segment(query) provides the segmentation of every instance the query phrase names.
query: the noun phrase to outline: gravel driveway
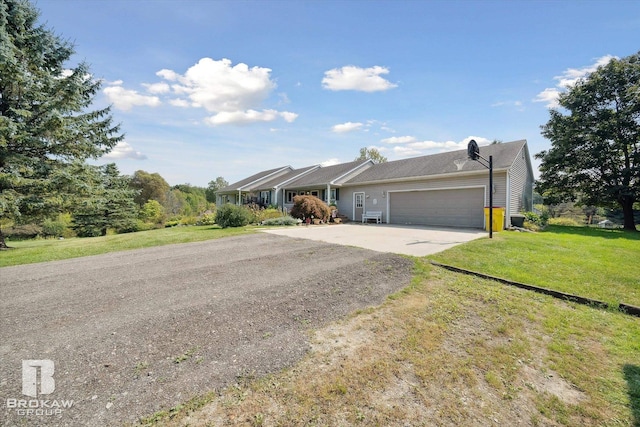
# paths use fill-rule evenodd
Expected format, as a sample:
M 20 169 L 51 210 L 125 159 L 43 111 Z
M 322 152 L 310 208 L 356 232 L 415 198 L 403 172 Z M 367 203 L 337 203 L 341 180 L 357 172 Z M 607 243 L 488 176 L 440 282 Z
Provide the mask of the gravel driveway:
M 361 308 L 381 303 L 387 295 L 406 286 L 411 278 L 412 261 L 403 257 L 356 248 L 261 233 L 204 242 L 167 246 L 61 261 L 0 269 L 0 397 L 2 404 L 0 425 L 118 425 L 136 422 L 139 418 L 186 401 L 193 396 L 234 383 L 238 376 L 262 375 L 293 364 L 309 349 L 307 331 Z M 62 409 L 60 415 L 23 415 L 17 406 L 21 399 L 34 406 L 34 398 L 22 394 L 22 360 L 45 360 L 55 362 L 55 392 L 37 395 L 39 409 L 50 412 L 65 401 L 73 401 L 73 407 Z M 38 373 L 43 383 L 48 381 L 49 375 Z

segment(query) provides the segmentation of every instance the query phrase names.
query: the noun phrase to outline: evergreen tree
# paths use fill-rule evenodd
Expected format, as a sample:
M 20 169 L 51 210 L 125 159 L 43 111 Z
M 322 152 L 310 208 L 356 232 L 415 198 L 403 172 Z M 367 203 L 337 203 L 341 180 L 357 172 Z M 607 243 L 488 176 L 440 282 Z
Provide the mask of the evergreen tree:
M 130 178 L 119 174 L 116 164 L 108 164 L 100 167 L 88 166 L 89 176 L 87 182 L 87 197 L 75 207 L 73 217 L 73 228 L 79 236 L 84 237 L 103 236 L 107 234 L 108 229 L 113 229 L 117 232 L 135 231 L 138 214 L 138 207 L 134 200 L 137 191 L 130 188 Z
M 0 224 L 12 220 L 24 221 L 34 217 L 50 215 L 60 208 L 62 184 L 69 181 L 65 171 L 73 161 L 99 157 L 110 150 L 123 139 L 118 126 L 113 124 L 109 108 L 94 110 L 89 109 L 100 87 L 99 81 L 93 78 L 86 63 L 82 62 L 73 69 L 65 69 L 65 64 L 74 52 L 72 44 L 56 35 L 53 31 L 37 24 L 39 13 L 35 7 L 26 0 L 1 0 L 0 5 Z M 0 250 L 7 247 L 0 229 Z

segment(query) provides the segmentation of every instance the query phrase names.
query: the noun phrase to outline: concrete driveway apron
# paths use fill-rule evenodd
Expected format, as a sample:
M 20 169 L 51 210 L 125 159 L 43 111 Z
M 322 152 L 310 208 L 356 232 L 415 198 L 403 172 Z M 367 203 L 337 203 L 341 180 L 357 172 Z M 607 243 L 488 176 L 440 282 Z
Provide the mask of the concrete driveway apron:
M 266 229 L 261 231 L 290 237 L 314 240 L 343 245 L 359 247 L 381 252 L 385 252 L 418 256 L 424 256 L 436 253 L 466 242 L 487 236 L 484 230 L 470 229 L 441 228 L 417 226 L 406 226 L 383 224 L 364 224 L 346 223 L 348 224 L 324 225 L 316 225 Z

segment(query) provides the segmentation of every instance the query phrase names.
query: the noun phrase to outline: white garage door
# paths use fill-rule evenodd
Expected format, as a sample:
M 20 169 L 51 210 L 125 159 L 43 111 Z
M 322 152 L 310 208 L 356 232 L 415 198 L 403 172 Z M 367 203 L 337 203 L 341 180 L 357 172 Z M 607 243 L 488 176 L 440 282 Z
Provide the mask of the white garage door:
M 389 219 L 392 224 L 407 224 L 477 228 L 482 228 L 484 224 L 484 190 L 480 187 L 470 189 L 438 190 L 398 192 L 390 192 L 390 210 Z

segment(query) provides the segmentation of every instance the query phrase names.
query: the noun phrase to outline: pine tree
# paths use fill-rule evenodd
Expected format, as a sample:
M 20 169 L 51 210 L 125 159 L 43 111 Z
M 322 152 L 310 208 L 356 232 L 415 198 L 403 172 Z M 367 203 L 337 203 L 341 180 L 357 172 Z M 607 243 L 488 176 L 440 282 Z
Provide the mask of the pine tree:
M 73 228 L 80 237 L 104 236 L 110 228 L 118 232 L 135 231 L 138 212 L 138 207 L 134 199 L 138 191 L 130 188 L 130 178 L 119 174 L 116 164 L 108 164 L 100 167 L 92 166 L 86 166 L 85 183 L 87 192 L 85 196 L 74 208 L 73 221 Z
M 91 75 L 87 64 L 83 62 L 72 69 L 66 69 L 65 64 L 74 53 L 73 45 L 38 23 L 39 11 L 26 0 L 1 0 L 0 5 L 0 222 L 10 220 L 25 220 L 54 213 L 60 207 L 63 178 L 65 170 L 72 162 L 99 157 L 113 148 L 123 137 L 118 126 L 112 123 L 110 107 L 94 110 L 89 109 L 100 87 L 100 82 Z M 0 229 L 0 250 L 7 247 Z

